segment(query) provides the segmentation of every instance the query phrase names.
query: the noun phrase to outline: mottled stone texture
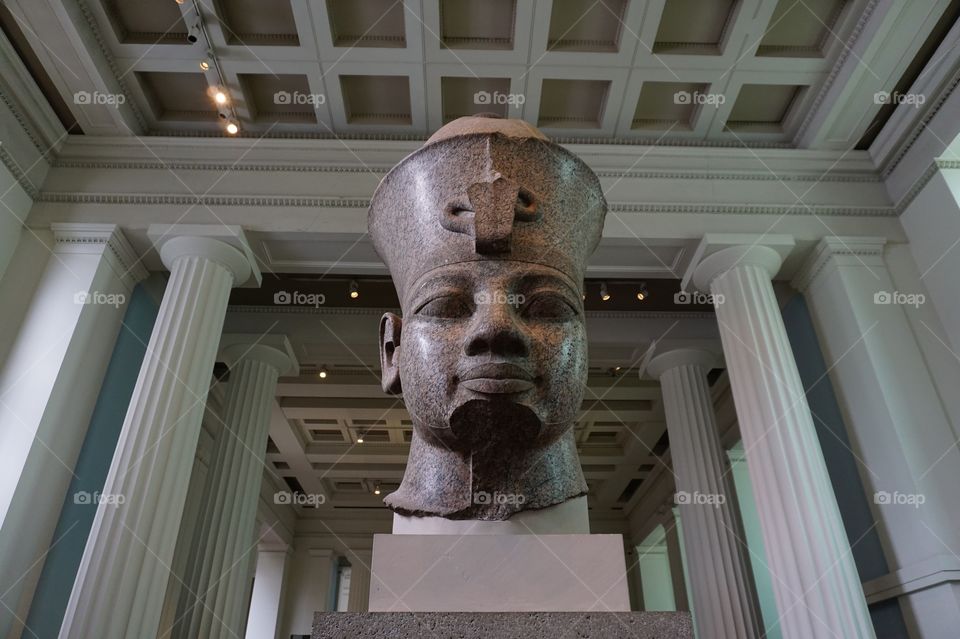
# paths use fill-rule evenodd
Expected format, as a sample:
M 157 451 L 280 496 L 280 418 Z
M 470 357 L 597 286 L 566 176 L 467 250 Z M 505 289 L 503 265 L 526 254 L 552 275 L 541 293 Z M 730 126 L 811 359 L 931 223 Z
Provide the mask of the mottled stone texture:
M 575 639 L 694 639 L 690 614 L 684 612 L 572 613 L 315 613 L 312 639 L 387 639 L 414 638 L 455 639 L 556 639 L 561 637 Z
M 387 392 L 402 393 L 415 426 L 404 482 L 384 502 L 396 512 L 407 515 L 437 515 L 453 519 L 505 520 L 517 512 L 548 507 L 587 493 L 572 433 L 587 375 L 586 337 L 582 296 L 585 265 L 600 239 L 606 207 L 598 179 L 585 163 L 522 121 L 472 117 L 459 119 L 438 131 L 423 148 L 404 159 L 384 178 L 372 199 L 368 223 L 375 247 L 389 268 L 400 297 L 403 319 L 389 312 L 381 321 L 380 338 L 383 387 Z

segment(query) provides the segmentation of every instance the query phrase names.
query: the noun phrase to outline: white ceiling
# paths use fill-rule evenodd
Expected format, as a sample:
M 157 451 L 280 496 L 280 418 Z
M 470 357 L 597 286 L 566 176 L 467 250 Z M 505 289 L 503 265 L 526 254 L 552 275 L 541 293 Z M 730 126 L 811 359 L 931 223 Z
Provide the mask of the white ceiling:
M 870 0 L 326 0 L 216 0 L 81 0 L 76 30 L 89 32 L 100 50 L 88 45 L 86 54 L 107 67 L 104 83 L 123 95 L 124 105 L 76 104 L 72 96 L 79 90 L 108 92 L 58 39 L 63 27 L 42 5 L 56 0 L 34 3 L 14 2 L 23 14 L 17 21 L 42 58 L 58 59 L 63 67 L 46 69 L 78 122 L 87 134 L 131 134 L 222 135 L 223 123 L 208 92 L 222 80 L 216 66 L 205 73 L 198 67 L 210 43 L 244 135 L 423 138 L 454 117 L 486 110 L 526 119 L 561 140 L 681 142 L 685 144 L 788 145 L 800 142 L 809 116 L 835 65 L 848 54 Z M 857 139 L 879 105 L 850 95 L 857 118 L 847 136 Z M 204 33 L 195 45 L 186 40 L 191 25 L 202 25 Z M 683 100 L 683 93 L 702 96 L 703 104 Z M 486 104 L 475 96 L 484 91 L 492 97 Z

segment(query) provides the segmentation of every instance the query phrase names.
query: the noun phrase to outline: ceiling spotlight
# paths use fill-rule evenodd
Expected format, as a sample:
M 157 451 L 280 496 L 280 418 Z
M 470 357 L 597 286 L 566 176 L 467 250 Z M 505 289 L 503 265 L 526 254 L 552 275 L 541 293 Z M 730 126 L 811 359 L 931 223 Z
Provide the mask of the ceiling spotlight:
M 211 63 L 209 59 L 204 59 L 199 63 L 199 68 L 200 66 L 201 70 L 206 71 L 210 69 Z
M 175 0 L 176 3 L 181 5 L 185 3 L 186 0 Z
M 222 89 L 218 89 L 214 95 L 214 99 L 217 104 L 225 104 L 227 101 L 227 95 Z
M 349 295 L 351 299 L 357 299 L 359 296 L 359 288 L 358 283 L 354 280 L 352 280 L 349 285 Z
M 644 300 L 649 296 L 648 291 L 645 282 L 641 282 L 637 294 L 637 298 L 640 302 Z
M 358 434 L 357 441 L 358 444 L 360 444 L 364 443 L 363 435 L 362 434 Z
M 229 122 L 226 127 L 227 133 L 231 135 L 236 135 L 239 131 L 239 127 L 236 122 Z
M 321 367 L 318 372 L 318 377 L 321 379 L 326 379 L 328 372 L 326 368 L 325 367 Z
M 605 282 L 601 282 L 600 295 L 602 301 L 608 301 L 612 298 L 608 290 Z
M 381 493 L 380 484 L 378 481 L 375 485 L 373 493 L 376 495 L 380 495 Z

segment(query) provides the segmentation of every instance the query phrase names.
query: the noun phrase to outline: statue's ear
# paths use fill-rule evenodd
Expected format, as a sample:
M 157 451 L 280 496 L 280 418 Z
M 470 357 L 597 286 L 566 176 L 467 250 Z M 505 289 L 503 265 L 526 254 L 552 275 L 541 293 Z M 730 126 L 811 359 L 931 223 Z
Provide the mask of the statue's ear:
M 383 390 L 388 393 L 401 394 L 400 367 L 400 342 L 402 323 L 401 317 L 389 312 L 382 316 L 379 328 L 379 340 Z

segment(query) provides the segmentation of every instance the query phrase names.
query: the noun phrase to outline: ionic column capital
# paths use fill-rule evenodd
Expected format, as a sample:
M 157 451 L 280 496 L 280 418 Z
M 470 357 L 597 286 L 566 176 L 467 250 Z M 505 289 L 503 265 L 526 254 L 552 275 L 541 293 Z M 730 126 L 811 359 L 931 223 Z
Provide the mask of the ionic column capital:
M 784 260 L 791 252 L 796 242 L 788 235 L 712 234 L 706 234 L 700 242 L 683 280 L 682 287 L 685 291 L 689 282 L 697 289 L 709 293 L 712 282 L 725 273 L 739 266 L 754 266 L 765 270 L 771 279 L 777 274 Z
M 159 254 L 164 265 L 171 271 L 178 260 L 185 257 L 199 257 L 221 265 L 232 273 L 234 287 L 259 287 L 261 282 L 261 274 L 254 255 L 241 227 L 237 226 L 197 225 L 156 225 L 149 226 L 148 235 Z
M 299 364 L 289 340 L 286 335 L 230 334 L 224 334 L 221 339 L 219 356 L 231 369 L 243 361 L 260 361 L 276 369 L 280 376 L 299 374 Z
M 676 348 L 656 355 L 648 364 L 647 371 L 653 377 L 659 379 L 663 374 L 672 369 L 681 366 L 698 366 L 706 372 L 720 364 L 721 358 L 709 351 L 693 348 Z

